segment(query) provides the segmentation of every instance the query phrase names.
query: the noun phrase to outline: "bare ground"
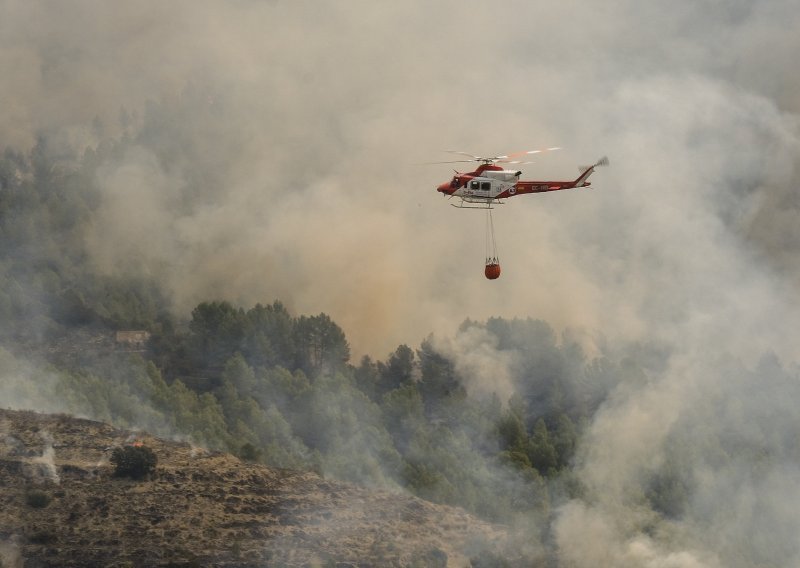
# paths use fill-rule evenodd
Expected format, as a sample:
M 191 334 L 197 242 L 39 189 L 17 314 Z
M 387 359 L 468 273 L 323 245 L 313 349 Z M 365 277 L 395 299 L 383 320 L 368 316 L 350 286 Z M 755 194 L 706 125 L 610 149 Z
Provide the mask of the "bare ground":
M 244 462 L 233 456 L 115 428 L 103 423 L 66 416 L 0 409 L 0 558 L 2 567 L 89 566 L 323 566 L 351 567 L 386 566 L 470 566 L 470 558 L 482 551 L 498 552 L 507 540 L 504 531 L 455 508 L 437 505 L 400 493 L 371 490 L 350 484 L 327 480 L 313 473 L 275 469 Z M 137 441 L 152 449 L 158 457 L 157 471 L 148 479 L 138 481 L 114 477 L 109 458 L 113 449 Z M 33 493 L 46 494 L 47 506 L 31 502 Z

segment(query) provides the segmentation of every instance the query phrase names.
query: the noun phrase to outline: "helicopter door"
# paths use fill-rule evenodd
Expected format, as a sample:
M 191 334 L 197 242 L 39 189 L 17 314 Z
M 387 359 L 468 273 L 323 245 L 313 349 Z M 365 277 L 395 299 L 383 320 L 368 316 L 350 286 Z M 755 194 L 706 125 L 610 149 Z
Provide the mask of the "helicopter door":
M 486 181 L 472 180 L 470 183 L 470 188 L 475 195 L 482 197 L 488 197 L 491 191 L 491 181 Z

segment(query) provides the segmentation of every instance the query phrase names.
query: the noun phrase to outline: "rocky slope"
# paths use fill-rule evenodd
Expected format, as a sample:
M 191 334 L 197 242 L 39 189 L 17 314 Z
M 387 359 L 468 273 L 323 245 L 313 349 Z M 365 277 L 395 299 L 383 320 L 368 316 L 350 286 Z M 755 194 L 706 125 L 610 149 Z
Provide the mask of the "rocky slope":
M 273 469 L 241 461 L 233 456 L 115 428 L 102 423 L 60 415 L 44 415 L 31 412 L 0 410 L 0 556 L 2 568 L 21 566 L 457 566 L 484 565 L 475 558 L 498 558 L 506 537 L 502 529 L 479 520 L 458 509 L 433 504 L 403 494 L 378 491 L 324 479 L 313 473 Z M 142 481 L 115 477 L 108 458 L 115 447 L 139 442 L 155 451 L 158 461 L 156 473 Z

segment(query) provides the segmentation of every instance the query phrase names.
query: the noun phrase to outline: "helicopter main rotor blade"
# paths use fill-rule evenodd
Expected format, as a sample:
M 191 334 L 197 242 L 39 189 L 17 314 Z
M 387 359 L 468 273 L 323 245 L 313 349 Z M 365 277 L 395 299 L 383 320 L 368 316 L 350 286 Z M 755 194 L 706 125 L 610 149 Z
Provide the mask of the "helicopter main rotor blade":
M 496 160 L 504 160 L 536 154 L 542 153 L 544 152 L 560 150 L 560 147 L 551 147 L 547 148 L 533 150 L 514 152 L 507 155 L 497 157 Z
M 466 152 L 450 150 L 445 150 L 445 152 L 466 156 L 472 159 L 468 161 L 474 161 L 487 163 L 493 163 L 498 161 L 499 157 L 487 157 L 477 156 Z
M 517 159 L 545 152 L 560 150 L 560 147 L 550 147 L 541 149 L 522 151 L 512 153 L 505 155 L 490 157 L 485 157 L 477 156 L 468 152 L 452 150 L 443 150 L 446 152 L 471 158 L 467 160 L 440 161 L 434 162 L 427 162 L 424 164 L 443 164 L 473 162 L 482 162 L 486 164 L 501 163 L 518 165 L 536 163 L 532 161 L 524 161 Z
M 508 164 L 519 165 L 530 164 L 537 163 L 534 161 L 526 161 L 512 160 L 498 159 L 497 158 L 496 163 Z
M 466 156 L 472 158 L 471 162 L 472 161 L 477 160 L 484 160 L 488 158 L 483 158 L 466 152 L 460 151 L 449 150 L 445 150 L 445 152 L 450 153 Z
M 425 165 L 445 164 L 460 163 L 471 163 L 477 160 L 455 160 L 453 161 L 444 161 L 432 162 L 428 162 L 422 163 Z

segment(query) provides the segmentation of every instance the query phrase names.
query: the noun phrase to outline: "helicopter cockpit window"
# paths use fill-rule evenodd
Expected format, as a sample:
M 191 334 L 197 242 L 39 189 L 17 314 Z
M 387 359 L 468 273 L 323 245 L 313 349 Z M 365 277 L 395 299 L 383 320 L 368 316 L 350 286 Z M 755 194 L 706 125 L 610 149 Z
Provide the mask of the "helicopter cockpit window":
M 471 181 L 470 184 L 470 188 L 475 190 L 480 189 L 480 182 L 476 181 Z
M 489 182 L 481 182 L 481 190 L 488 191 L 491 189 L 491 183 Z

